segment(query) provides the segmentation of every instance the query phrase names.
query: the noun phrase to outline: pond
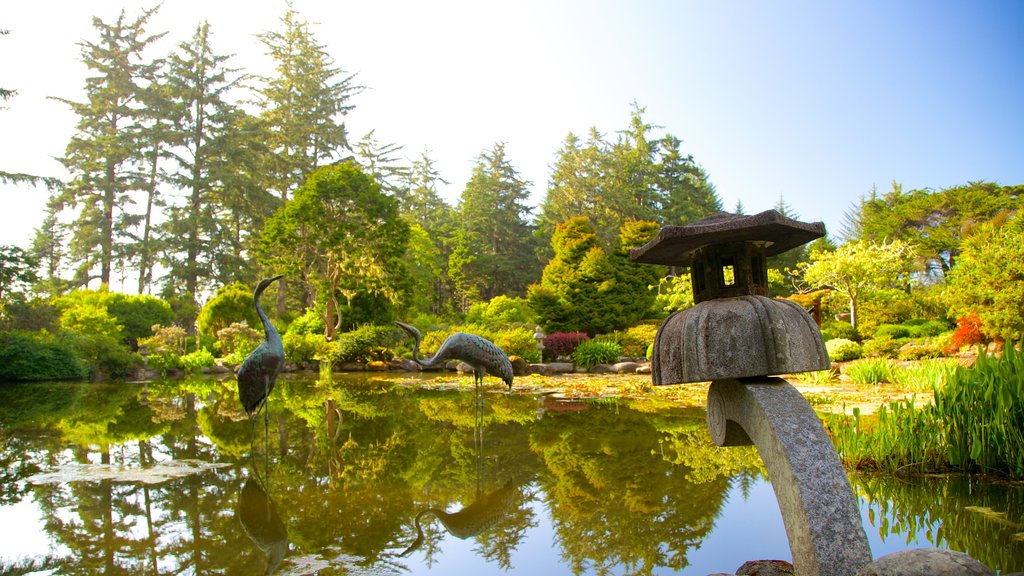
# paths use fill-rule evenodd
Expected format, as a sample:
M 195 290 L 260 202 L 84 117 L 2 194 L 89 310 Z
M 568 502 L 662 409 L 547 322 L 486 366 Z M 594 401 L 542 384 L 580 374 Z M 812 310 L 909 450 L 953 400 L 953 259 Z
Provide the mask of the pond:
M 780 513 L 756 453 L 750 448 L 718 449 L 709 442 L 703 408 L 642 399 L 567 401 L 525 386 L 510 394 L 489 386 L 479 419 L 467 378 L 454 375 L 421 380 L 398 375 L 356 376 L 335 374 L 333 379 L 284 378 L 272 394 L 267 435 L 261 417 L 254 428 L 238 405 L 233 379 L 194 378 L 138 384 L 37 384 L 1 386 L 0 573 L 77 574 L 607 574 L 732 573 L 747 559 L 790 559 Z M 959 477 L 852 477 L 874 556 L 905 548 L 938 546 L 966 551 L 994 569 L 1024 571 L 1024 488 L 1019 484 Z

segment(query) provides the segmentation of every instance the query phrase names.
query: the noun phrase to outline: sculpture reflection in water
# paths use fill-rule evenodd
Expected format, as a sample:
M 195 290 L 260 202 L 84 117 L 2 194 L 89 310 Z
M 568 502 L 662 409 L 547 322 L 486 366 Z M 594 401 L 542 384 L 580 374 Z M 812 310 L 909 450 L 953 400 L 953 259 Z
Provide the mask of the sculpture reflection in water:
M 422 524 L 429 515 L 440 521 L 448 533 L 460 539 L 468 539 L 479 535 L 494 527 L 506 516 L 516 508 L 517 504 L 522 498 L 518 484 L 511 478 L 495 490 L 485 493 L 482 489 L 484 442 L 483 436 L 484 424 L 482 399 L 477 394 L 473 434 L 474 442 L 475 473 L 476 487 L 474 501 L 455 512 L 448 512 L 439 508 L 429 507 L 420 511 L 414 518 L 416 538 L 399 556 L 407 557 L 420 548 L 425 540 Z
M 274 502 L 269 495 L 265 484 L 255 468 L 256 473 L 247 478 L 239 494 L 237 515 L 244 533 L 264 555 L 266 563 L 264 574 L 272 574 L 277 570 L 288 550 L 288 537 L 286 528 Z

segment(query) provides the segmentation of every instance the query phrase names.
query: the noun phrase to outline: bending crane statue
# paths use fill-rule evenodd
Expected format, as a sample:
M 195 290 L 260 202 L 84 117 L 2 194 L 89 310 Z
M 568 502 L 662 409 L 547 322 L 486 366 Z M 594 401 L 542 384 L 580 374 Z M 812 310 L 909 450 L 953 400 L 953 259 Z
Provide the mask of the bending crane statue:
M 410 325 L 398 321 L 394 323 L 414 337 L 413 360 L 422 367 L 435 367 L 453 359 L 461 360 L 473 367 L 475 388 L 479 392 L 485 373 L 501 378 L 511 391 L 513 383 L 513 369 L 506 353 L 488 340 L 475 334 L 457 332 L 449 336 L 442 344 L 435 355 L 430 360 L 421 360 L 418 356 L 418 350 L 422 336 L 418 329 Z
M 253 422 L 261 410 L 264 412 L 265 434 L 269 427 L 269 413 L 265 409 L 268 397 L 282 368 L 284 361 L 284 351 L 281 337 L 262 309 L 260 303 L 260 298 L 265 289 L 273 282 L 284 276 L 278 275 L 260 281 L 254 292 L 254 306 L 265 330 L 265 339 L 245 358 L 237 372 L 238 394 L 245 411 Z

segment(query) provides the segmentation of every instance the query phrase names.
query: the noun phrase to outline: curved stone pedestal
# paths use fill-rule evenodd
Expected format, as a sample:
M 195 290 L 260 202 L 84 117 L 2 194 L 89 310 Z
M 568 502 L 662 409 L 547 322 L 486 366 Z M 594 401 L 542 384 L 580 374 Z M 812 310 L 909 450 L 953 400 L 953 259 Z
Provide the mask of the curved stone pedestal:
M 712 440 L 719 446 L 755 445 L 766 467 L 782 513 L 796 573 L 805 576 L 853 576 L 861 566 L 871 562 L 872 557 L 854 496 L 845 472 L 819 418 L 801 394 L 783 379 L 766 377 L 750 381 L 720 380 L 712 382 L 708 392 L 707 409 L 708 425 Z

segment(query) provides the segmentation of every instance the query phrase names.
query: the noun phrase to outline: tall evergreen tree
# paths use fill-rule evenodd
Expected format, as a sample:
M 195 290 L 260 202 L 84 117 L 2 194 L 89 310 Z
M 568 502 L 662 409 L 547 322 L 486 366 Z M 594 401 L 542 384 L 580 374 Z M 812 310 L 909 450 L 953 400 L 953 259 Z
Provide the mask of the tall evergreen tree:
M 556 226 L 571 217 L 581 215 L 588 217 L 595 227 L 603 247 L 612 250 L 621 226 L 628 221 L 652 221 L 662 224 L 681 224 L 701 218 L 722 208 L 706 173 L 689 155 L 683 155 L 680 148 L 681 140 L 669 134 L 657 140 L 651 135 L 657 127 L 644 120 L 644 108 L 634 105 L 628 128 L 620 132 L 616 141 L 611 142 L 595 128 L 591 129 L 586 143 L 570 132 L 553 165 L 549 186 L 538 223 L 542 243 L 547 244 Z
M 178 51 L 170 56 L 165 80 L 175 108 L 173 117 L 177 130 L 174 138 L 177 169 L 172 179 L 173 185 L 182 192 L 181 198 L 167 209 L 165 264 L 169 268 L 171 282 L 180 282 L 185 293 L 195 299 L 199 286 L 214 279 L 219 257 L 225 250 L 219 215 L 226 209 L 217 194 L 226 188 L 233 172 L 241 168 L 234 163 L 237 153 L 233 145 L 237 139 L 235 134 L 242 112 L 226 98 L 237 84 L 237 71 L 224 66 L 229 57 L 215 54 L 210 45 L 210 33 L 208 23 L 198 25 L 191 40 L 179 44 Z
M 291 191 L 300 186 L 306 176 L 324 162 L 336 158 L 340 151 L 350 149 L 346 128 L 339 118 L 354 108 L 349 99 L 360 89 L 352 84 L 353 76 L 336 67 L 332 58 L 314 36 L 309 24 L 290 6 L 281 20 L 283 30 L 266 32 L 258 36 L 276 65 L 276 75 L 263 79 L 263 84 L 258 90 L 263 117 L 270 130 L 268 144 L 272 153 L 270 189 L 276 190 L 282 201 L 286 201 Z
M 96 42 L 82 42 L 81 47 L 82 62 L 95 73 L 86 80 L 86 102 L 80 103 L 62 99 L 78 117 L 77 131 L 67 146 L 62 162 L 72 176 L 61 200 L 67 205 L 80 210 L 79 217 L 72 225 L 71 257 L 78 263 L 75 284 L 82 285 L 97 277 L 101 283 L 109 283 L 116 258 L 123 260 L 125 243 L 141 218 L 131 210 L 134 200 L 131 193 L 141 188 L 139 168 L 140 132 L 146 87 L 154 81 L 158 63 L 143 59 L 145 49 L 164 34 L 147 35 L 145 27 L 156 8 L 144 11 L 136 20 L 128 21 L 123 11 L 114 23 L 108 24 L 97 18 L 92 21 L 100 39 Z
M 435 314 L 443 314 L 454 312 L 452 305 L 455 286 L 448 272 L 448 262 L 454 248 L 453 244 L 457 226 L 457 217 L 454 209 L 441 198 L 438 189 L 438 183 L 448 184 L 441 176 L 427 150 L 423 150 L 420 159 L 413 161 L 406 184 L 398 190 L 400 212 L 405 219 L 412 223 L 413 237 L 407 257 L 414 270 L 422 269 L 432 271 L 431 278 L 420 278 L 420 284 L 430 284 L 429 311 Z M 418 231 L 424 231 L 431 246 L 426 247 Z M 433 262 L 424 262 L 428 256 L 433 257 Z
M 488 301 L 498 295 L 522 296 L 527 286 L 538 277 L 540 266 L 534 254 L 535 242 L 529 208 L 526 204 L 529 194 L 526 183 L 506 157 L 504 143 L 497 143 L 491 150 L 481 153 L 461 197 L 459 208 L 459 228 L 456 234 L 453 252 L 449 260 L 449 273 L 457 286 L 461 305 L 465 311 L 471 302 Z

